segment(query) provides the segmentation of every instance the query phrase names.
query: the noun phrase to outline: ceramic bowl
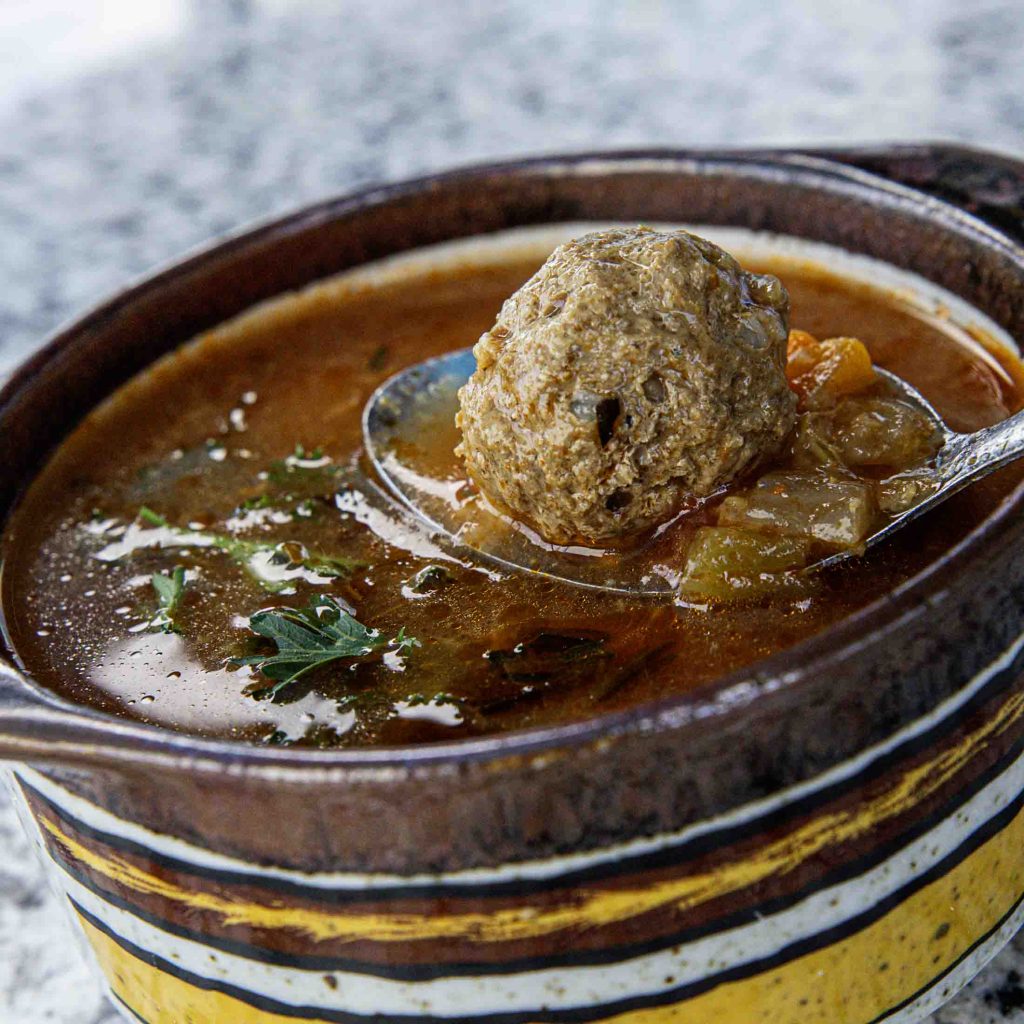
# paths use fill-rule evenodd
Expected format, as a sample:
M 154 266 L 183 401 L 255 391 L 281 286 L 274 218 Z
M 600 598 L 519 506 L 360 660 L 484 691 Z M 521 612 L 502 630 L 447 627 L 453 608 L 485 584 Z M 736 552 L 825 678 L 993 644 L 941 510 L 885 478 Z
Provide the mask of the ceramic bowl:
M 118 1007 L 145 1024 L 283 1024 L 287 1022 L 621 1022 L 858 1024 L 919 1020 L 966 981 L 1009 939 L 1024 914 L 1024 517 L 1020 490 L 925 573 L 821 635 L 689 696 L 557 728 L 416 748 L 320 752 L 198 739 L 80 709 L 40 691 L 9 656 L 0 671 L 0 756 L 13 763 L 12 784 L 57 883 Z M 1024 168 L 1008 160 L 966 150 L 926 148 L 825 154 L 660 152 L 544 159 L 466 170 L 332 200 L 214 246 L 147 280 L 65 329 L 15 375 L 0 396 L 0 519 L 48 453 L 99 400 L 160 355 L 257 302 L 359 264 L 428 244 L 515 227 L 571 221 L 673 221 L 737 226 L 810 238 L 884 260 L 936 282 L 1024 340 L 1024 259 L 1020 215 Z

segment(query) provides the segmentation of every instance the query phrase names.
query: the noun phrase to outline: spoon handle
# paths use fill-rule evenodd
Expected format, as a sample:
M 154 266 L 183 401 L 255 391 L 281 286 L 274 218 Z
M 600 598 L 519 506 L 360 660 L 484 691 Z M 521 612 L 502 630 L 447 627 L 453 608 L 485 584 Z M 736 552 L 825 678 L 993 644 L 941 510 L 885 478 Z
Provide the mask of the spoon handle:
M 949 488 L 959 489 L 1024 455 L 1024 410 L 1005 420 L 970 434 L 952 434 L 939 457 L 938 467 L 942 480 L 942 490 L 948 492 Z
M 1024 409 L 1004 421 L 970 434 L 955 433 L 947 429 L 944 433 L 944 443 L 936 461 L 937 485 L 930 493 L 881 528 L 867 539 L 866 546 L 870 548 L 887 539 L 912 521 L 923 515 L 973 482 L 1024 455 Z M 846 550 L 831 555 L 814 564 L 812 568 L 816 570 L 844 561 L 852 554 Z M 938 419 L 937 414 L 917 394 L 916 401 Z

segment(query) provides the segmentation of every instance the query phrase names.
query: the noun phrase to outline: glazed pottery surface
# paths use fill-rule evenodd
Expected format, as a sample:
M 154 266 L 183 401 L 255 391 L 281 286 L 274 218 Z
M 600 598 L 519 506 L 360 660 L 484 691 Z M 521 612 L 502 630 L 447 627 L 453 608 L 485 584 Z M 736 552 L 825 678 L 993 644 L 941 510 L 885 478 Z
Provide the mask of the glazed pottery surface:
M 1015 492 L 982 527 L 921 576 L 824 634 L 688 697 L 555 729 L 417 748 L 326 752 L 245 746 L 188 737 L 78 709 L 40 691 L 12 665 L 0 663 L 0 755 L 17 765 L 10 779 L 74 919 L 125 1017 L 153 1024 L 282 1024 L 286 1022 L 628 1022 L 838 1024 L 919 1020 L 965 983 L 1015 931 L 1024 916 L 1024 496 Z M 1024 338 L 1024 165 L 971 150 L 925 148 L 829 154 L 664 152 L 555 158 L 463 171 L 328 202 L 215 247 L 143 283 L 71 326 L 19 371 L 0 396 L 0 517 L 6 513 L 45 455 L 103 396 L 158 356 L 255 303 L 371 260 L 437 242 L 527 225 L 618 219 L 732 225 L 829 242 L 915 272 L 963 298 L 1019 341 Z

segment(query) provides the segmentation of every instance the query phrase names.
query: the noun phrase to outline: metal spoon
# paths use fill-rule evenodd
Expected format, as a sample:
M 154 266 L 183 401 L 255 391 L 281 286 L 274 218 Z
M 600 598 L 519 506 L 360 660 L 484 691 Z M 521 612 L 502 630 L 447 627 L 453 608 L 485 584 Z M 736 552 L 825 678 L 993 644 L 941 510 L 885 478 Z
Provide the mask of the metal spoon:
M 911 385 L 893 373 L 877 367 L 876 371 L 885 381 L 892 396 L 914 406 L 931 420 L 941 440 L 941 445 L 928 471 L 930 489 L 914 504 L 867 538 L 864 548 L 875 546 L 969 485 L 1024 455 L 1024 410 L 1000 422 L 972 433 L 960 433 L 950 430 L 931 404 Z M 841 551 L 814 564 L 813 569 L 821 568 L 838 563 L 863 549 L 857 551 Z
M 372 395 L 363 411 L 364 446 L 372 465 L 387 489 L 433 531 L 502 568 L 528 571 L 592 589 L 632 595 L 671 595 L 675 586 L 671 572 L 659 573 L 659 566 L 642 551 L 621 553 L 578 547 L 552 546 L 490 509 L 478 496 L 461 493 L 465 481 L 456 476 L 449 480 L 437 479 L 436 465 L 431 465 L 423 447 L 423 438 L 451 426 L 458 406 L 457 392 L 476 368 L 472 350 L 463 348 L 407 368 L 383 383 Z
M 470 512 L 458 495 L 459 481 L 437 481 L 417 458 L 417 438 L 440 422 L 451 424 L 457 408 L 457 391 L 476 368 L 470 348 L 436 357 L 402 371 L 377 388 L 364 410 L 363 431 L 367 454 L 387 489 L 431 528 L 500 566 L 540 573 L 581 586 L 627 594 L 664 595 L 673 593 L 679 569 L 659 565 L 643 552 L 621 554 L 545 545 L 502 519 L 493 530 L 474 533 L 472 519 L 481 517 L 479 504 Z M 814 570 L 835 564 L 884 540 L 977 479 L 1024 455 L 1024 412 L 972 434 L 960 434 L 949 429 L 929 402 L 912 386 L 894 374 L 878 369 L 891 395 L 917 408 L 933 422 L 942 444 L 927 477 L 930 489 L 919 501 L 871 535 L 857 551 L 839 551 L 809 566 Z

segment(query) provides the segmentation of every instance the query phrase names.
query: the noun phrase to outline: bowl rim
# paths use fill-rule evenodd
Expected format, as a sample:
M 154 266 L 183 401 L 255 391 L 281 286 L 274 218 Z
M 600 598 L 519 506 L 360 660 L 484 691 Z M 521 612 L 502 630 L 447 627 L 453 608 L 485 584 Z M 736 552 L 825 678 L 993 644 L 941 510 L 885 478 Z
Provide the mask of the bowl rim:
M 91 738 L 54 747 L 55 761 L 97 761 L 223 773 L 225 764 L 244 774 L 293 781 L 363 778 L 385 781 L 399 773 L 444 773 L 467 763 L 514 763 L 639 733 L 664 733 L 744 707 L 763 695 L 797 686 L 802 678 L 848 660 L 936 602 L 970 563 L 986 557 L 1024 503 L 1024 484 L 1016 485 L 980 524 L 909 580 L 825 629 L 767 657 L 722 676 L 693 691 L 562 724 L 417 745 L 319 750 L 294 747 L 268 747 L 186 733 L 124 718 L 71 701 L 37 683 L 14 652 L 0 647 L 0 681 L 20 687 L 37 712 L 36 721 L 92 723 Z M 885 197 L 999 250 L 1024 272 L 1024 248 L 984 220 L 926 192 L 830 158 L 828 150 L 647 148 L 546 155 L 467 165 L 398 182 L 372 185 L 246 225 L 226 236 L 203 243 L 138 278 L 106 300 L 59 326 L 35 352 L 15 367 L 0 388 L 0 410 L 77 336 L 127 308 L 147 292 L 248 246 L 285 237 L 317 225 L 455 183 L 495 177 L 635 173 L 642 170 L 705 172 L 716 167 L 821 187 L 826 183 L 860 198 Z M 1 530 L 20 499 L 20 495 L 0 524 Z

